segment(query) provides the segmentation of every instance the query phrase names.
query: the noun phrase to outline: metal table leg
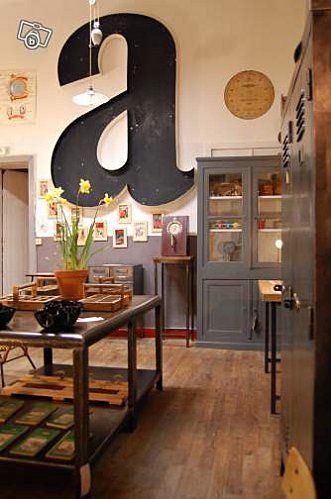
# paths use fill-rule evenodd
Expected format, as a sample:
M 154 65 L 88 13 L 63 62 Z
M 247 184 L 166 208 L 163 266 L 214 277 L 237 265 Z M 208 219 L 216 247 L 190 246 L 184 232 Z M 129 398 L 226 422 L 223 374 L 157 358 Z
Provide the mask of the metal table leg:
M 161 263 L 161 290 L 162 306 L 161 310 L 162 326 L 163 337 L 165 337 L 165 281 L 165 264 L 163 263 Z
M 156 296 L 158 293 L 158 265 L 156 261 L 154 261 L 154 292 Z
M 156 370 L 159 377 L 158 381 L 156 386 L 158 390 L 163 391 L 163 378 L 162 371 L 163 373 L 162 360 L 162 335 L 161 316 L 162 312 L 160 306 L 155 307 L 155 338 L 156 360 Z
M 185 263 L 186 277 L 186 302 L 187 300 L 186 307 L 186 347 L 188 348 L 190 345 L 190 308 L 191 310 L 190 303 L 190 272 L 189 263 Z
M 44 348 L 44 369 L 45 375 L 52 375 L 53 373 L 53 353 L 51 348 Z
M 74 395 L 74 412 L 75 434 L 75 460 L 77 484 L 76 495 L 77 498 L 85 497 L 89 495 L 91 487 L 91 476 L 90 465 L 88 461 L 89 416 L 88 385 L 88 349 L 75 349 L 73 352 L 73 373 Z
M 128 326 L 128 397 L 129 419 L 129 427 L 130 431 L 134 431 L 137 425 L 136 401 L 137 395 L 137 347 L 136 338 L 135 321 L 129 321 Z
M 264 361 L 264 367 L 265 373 L 269 373 L 269 303 L 267 300 L 265 303 L 265 340 Z
M 276 391 L 276 385 L 277 363 L 277 333 L 276 310 L 276 303 L 272 302 L 271 305 L 271 414 L 277 414 L 276 407 L 277 396 Z
M 191 289 L 191 301 L 190 299 L 191 307 L 191 338 L 193 341 L 194 323 L 194 268 L 193 259 L 190 263 L 191 279 L 190 285 Z

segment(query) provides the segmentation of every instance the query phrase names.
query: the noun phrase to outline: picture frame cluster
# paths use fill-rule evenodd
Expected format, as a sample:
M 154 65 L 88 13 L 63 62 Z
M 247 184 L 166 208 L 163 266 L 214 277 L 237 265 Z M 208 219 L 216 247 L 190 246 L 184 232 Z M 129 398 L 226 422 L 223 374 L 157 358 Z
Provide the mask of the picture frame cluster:
M 130 203 L 119 203 L 117 207 L 118 212 L 117 215 L 118 227 L 114 227 L 112 236 L 113 248 L 128 248 L 128 232 L 126 226 L 131 225 L 132 231 L 132 241 L 140 243 L 148 242 L 149 226 L 152 233 L 162 233 L 162 224 L 163 214 L 159 212 L 151 214 L 151 221 L 141 220 L 132 220 L 132 208 Z M 54 221 L 54 240 L 59 241 L 62 232 L 61 228 L 60 211 L 56 202 L 47 202 L 47 218 Z M 81 220 L 80 229 L 78 240 L 78 245 L 84 245 L 88 232 L 87 227 L 84 223 L 84 212 L 83 208 L 70 205 L 70 217 L 77 217 Z M 93 236 L 93 240 L 97 242 L 104 242 L 108 240 L 108 231 L 107 220 L 103 218 L 97 218 L 96 221 Z M 38 197 L 43 199 L 52 187 L 52 183 L 51 179 L 43 179 L 38 180 Z

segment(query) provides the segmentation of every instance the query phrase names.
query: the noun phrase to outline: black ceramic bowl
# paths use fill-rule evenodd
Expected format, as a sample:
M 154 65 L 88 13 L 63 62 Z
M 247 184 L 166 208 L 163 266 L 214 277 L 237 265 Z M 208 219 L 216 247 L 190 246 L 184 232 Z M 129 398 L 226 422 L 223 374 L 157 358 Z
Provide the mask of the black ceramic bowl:
M 0 304 L 0 329 L 2 329 L 6 327 L 6 326 L 12 318 L 16 310 L 15 308 L 10 307 Z
M 35 312 L 35 317 L 40 325 L 47 330 L 54 332 L 66 331 L 72 329 L 82 310 L 82 305 L 78 302 L 65 300 L 55 301 L 55 300 L 45 305 L 45 309 Z

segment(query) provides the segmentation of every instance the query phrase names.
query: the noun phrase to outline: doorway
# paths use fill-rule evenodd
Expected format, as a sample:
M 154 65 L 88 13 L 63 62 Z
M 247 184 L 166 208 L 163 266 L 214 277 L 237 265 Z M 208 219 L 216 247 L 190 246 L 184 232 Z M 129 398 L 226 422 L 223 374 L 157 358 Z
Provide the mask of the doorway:
M 20 160 L 16 158 L 7 158 L 0 162 L 0 238 L 1 242 L 0 247 L 0 294 L 11 292 L 13 284 L 20 284 L 26 282 L 26 273 L 36 271 L 35 261 L 36 261 L 34 234 L 34 204 L 33 200 L 35 191 L 33 179 L 32 162 L 29 158 Z

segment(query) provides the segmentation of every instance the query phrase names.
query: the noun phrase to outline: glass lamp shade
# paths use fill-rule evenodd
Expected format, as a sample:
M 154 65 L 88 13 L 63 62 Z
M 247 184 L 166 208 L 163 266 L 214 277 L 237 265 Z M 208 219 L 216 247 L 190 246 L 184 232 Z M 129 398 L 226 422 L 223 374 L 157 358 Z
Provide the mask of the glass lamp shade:
M 85 92 L 74 96 L 72 99 L 75 104 L 83 106 L 97 106 L 106 103 L 109 99 L 107 96 L 101 93 L 95 91 L 91 85 Z

